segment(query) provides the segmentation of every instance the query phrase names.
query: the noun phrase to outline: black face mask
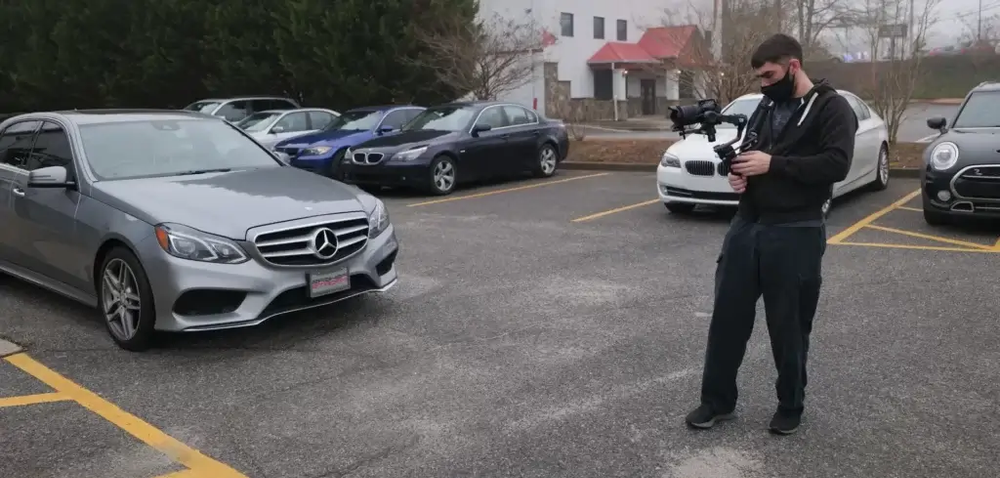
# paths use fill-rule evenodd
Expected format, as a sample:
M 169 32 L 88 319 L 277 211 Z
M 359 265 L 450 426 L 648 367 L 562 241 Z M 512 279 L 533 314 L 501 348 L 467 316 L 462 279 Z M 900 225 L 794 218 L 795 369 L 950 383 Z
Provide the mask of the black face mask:
M 790 100 L 793 96 L 795 88 L 794 78 L 790 73 L 790 67 L 786 72 L 783 78 L 769 85 L 761 87 L 761 92 L 772 101 L 776 103 L 780 103 Z

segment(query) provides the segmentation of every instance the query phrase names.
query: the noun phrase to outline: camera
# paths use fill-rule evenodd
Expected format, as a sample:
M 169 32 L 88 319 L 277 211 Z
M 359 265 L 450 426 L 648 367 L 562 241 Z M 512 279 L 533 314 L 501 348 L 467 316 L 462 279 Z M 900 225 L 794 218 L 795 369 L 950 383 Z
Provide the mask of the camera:
M 681 137 L 685 138 L 690 134 L 701 134 L 706 135 L 709 142 L 716 142 L 716 126 L 723 123 L 730 124 L 737 127 L 737 135 L 733 140 L 714 146 L 713 150 L 726 166 L 728 170 L 731 166 L 731 162 L 738 154 L 737 150 L 746 151 L 757 145 L 757 134 L 753 131 L 749 132 L 746 139 L 738 146 L 733 147 L 735 143 L 741 139 L 748 122 L 747 116 L 742 114 L 726 115 L 721 114 L 721 108 L 715 99 L 703 99 L 692 105 L 683 105 L 669 108 L 669 118 L 673 123 L 672 131 L 680 133 Z M 697 127 L 688 128 L 693 125 Z

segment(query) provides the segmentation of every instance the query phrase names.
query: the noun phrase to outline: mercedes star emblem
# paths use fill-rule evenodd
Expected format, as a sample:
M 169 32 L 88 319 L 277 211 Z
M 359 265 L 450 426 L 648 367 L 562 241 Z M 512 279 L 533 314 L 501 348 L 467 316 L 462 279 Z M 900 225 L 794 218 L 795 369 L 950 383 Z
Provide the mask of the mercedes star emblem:
M 323 227 L 315 230 L 309 245 L 311 250 L 315 256 L 321 259 L 326 260 L 335 256 L 338 248 L 338 241 L 335 232 L 328 228 Z

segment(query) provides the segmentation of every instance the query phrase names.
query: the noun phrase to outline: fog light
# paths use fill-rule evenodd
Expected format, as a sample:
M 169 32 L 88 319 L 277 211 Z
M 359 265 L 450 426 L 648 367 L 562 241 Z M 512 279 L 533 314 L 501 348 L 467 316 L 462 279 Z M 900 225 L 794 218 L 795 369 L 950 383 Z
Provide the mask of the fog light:
M 944 190 L 937 192 L 937 198 L 941 201 L 947 202 L 951 199 L 951 195 L 949 191 Z

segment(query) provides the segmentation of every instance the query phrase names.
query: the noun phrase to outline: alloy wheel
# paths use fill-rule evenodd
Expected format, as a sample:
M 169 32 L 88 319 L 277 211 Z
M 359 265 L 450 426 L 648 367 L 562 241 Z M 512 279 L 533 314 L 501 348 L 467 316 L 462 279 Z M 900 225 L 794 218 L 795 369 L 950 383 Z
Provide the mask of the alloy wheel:
M 124 260 L 116 258 L 107 264 L 102 275 L 102 305 L 104 314 L 112 332 L 121 340 L 129 340 L 135 336 L 139 325 L 141 306 L 138 283 L 134 273 L 131 268 Z
M 889 162 L 887 150 L 883 147 L 880 151 L 879 162 L 879 179 L 882 184 L 887 184 L 889 180 Z
M 543 147 L 543 148 L 540 154 L 540 167 L 543 174 L 548 175 L 552 174 L 556 167 L 556 154 L 554 149 L 550 147 Z
M 455 182 L 455 169 L 451 161 L 445 160 L 441 160 L 435 166 L 433 172 L 433 180 L 436 188 L 441 191 L 449 191 L 453 186 Z

